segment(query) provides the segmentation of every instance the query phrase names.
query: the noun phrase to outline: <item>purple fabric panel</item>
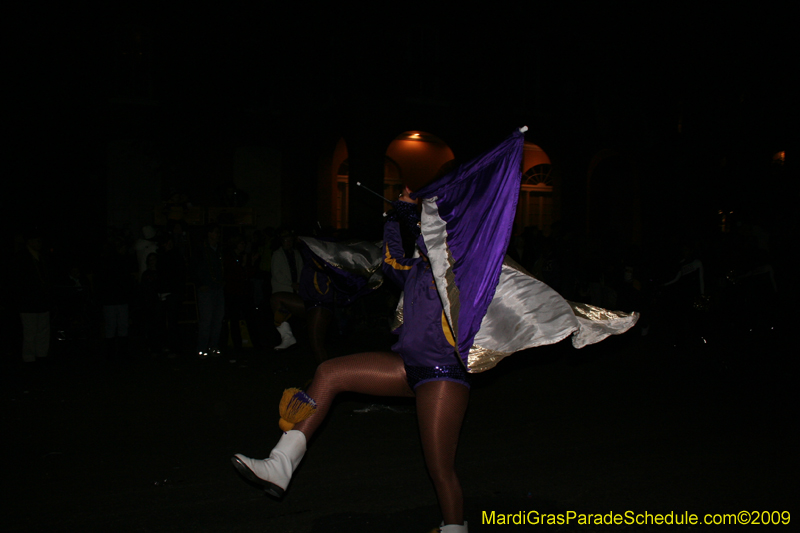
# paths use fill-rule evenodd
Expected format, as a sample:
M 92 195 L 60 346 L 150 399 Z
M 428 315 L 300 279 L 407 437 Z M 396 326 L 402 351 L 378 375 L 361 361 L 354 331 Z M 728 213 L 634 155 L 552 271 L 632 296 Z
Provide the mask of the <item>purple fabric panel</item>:
M 401 355 L 406 365 L 424 367 L 459 364 L 453 347 L 446 338 L 442 323 L 442 304 L 435 286 L 429 263 L 423 258 L 406 258 L 403 254 L 399 224 L 395 221 L 389 221 L 384 226 L 384 242 L 388 249 L 394 267 L 385 261 L 383 270 L 387 277 L 401 284 L 404 292 L 403 317 L 403 325 L 394 332 L 400 336 L 391 349 Z
M 439 215 L 446 222 L 447 246 L 454 260 L 453 272 L 460 296 L 458 332 L 458 346 L 460 355 L 465 362 L 477 332 L 495 291 L 512 230 L 520 188 L 522 151 L 524 140 L 523 133 L 515 132 L 502 143 L 473 160 L 460 166 L 437 182 L 414 193 L 412 197 L 431 198 L 436 197 Z
M 339 268 L 326 261 L 312 251 L 301 239 L 298 243 L 298 248 L 304 261 L 304 269 L 306 288 L 302 287 L 303 280 L 301 275 L 301 296 L 304 300 L 333 302 L 334 298 L 333 291 L 323 296 L 316 298 L 316 289 L 312 290 L 313 282 L 313 271 L 326 277 L 325 282 L 330 281 L 338 293 L 335 297 L 338 304 L 344 306 L 349 305 L 362 296 L 374 290 L 367 285 L 368 279 L 356 274 Z

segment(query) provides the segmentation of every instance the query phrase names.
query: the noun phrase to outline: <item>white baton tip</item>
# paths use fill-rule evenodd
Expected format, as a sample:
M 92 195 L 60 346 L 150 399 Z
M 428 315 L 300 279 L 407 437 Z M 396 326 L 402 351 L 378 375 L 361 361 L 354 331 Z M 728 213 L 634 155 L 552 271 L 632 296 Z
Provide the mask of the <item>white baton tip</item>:
M 361 186 L 361 182 L 356 182 L 357 187 L 358 186 Z
M 526 126 L 522 126 L 524 127 L 520 127 L 519 130 L 522 133 L 528 131 L 528 127 Z

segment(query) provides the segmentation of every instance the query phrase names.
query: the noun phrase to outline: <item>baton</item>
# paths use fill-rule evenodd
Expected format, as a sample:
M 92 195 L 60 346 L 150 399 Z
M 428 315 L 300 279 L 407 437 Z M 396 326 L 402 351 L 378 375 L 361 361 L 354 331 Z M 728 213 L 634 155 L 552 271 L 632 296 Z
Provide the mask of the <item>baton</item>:
M 384 197 L 380 194 L 376 192 L 361 184 L 361 182 L 356 182 L 356 185 L 382 199 L 388 203 L 391 204 L 391 200 L 389 200 Z

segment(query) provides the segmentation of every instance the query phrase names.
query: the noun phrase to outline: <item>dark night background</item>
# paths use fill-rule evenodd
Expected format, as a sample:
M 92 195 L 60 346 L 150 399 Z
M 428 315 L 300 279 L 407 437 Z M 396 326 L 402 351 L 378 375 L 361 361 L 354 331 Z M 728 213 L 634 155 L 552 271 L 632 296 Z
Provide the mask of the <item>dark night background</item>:
M 420 129 L 441 136 L 461 161 L 478 154 L 521 125 L 530 126 L 525 138 L 545 148 L 560 176 L 559 217 L 591 239 L 628 225 L 623 242 L 671 259 L 680 240 L 715 241 L 725 229 L 757 224 L 770 234 L 770 256 L 779 292 L 740 300 L 734 289 L 715 310 L 702 349 L 632 332 L 576 354 L 556 345 L 499 366 L 476 387 L 458 454 L 471 470 L 465 481 L 468 513 L 486 509 L 615 512 L 634 505 L 637 511 L 738 512 L 742 507 L 781 511 L 796 503 L 796 453 L 789 429 L 795 425 L 795 357 L 772 331 L 790 332 L 797 292 L 795 251 L 799 189 L 796 159 L 797 135 L 796 24 L 785 2 L 511 2 L 503 4 L 466 0 L 452 7 L 437 3 L 248 5 L 123 2 L 91 9 L 68 4 L 24 9 L 8 20 L 12 27 L 6 101 L 11 131 L 3 202 L 5 250 L 14 250 L 29 227 L 40 228 L 55 257 L 78 257 L 89 266 L 102 250 L 120 191 L 135 191 L 137 183 L 119 183 L 109 169 L 109 145 L 120 140 L 146 147 L 155 162 L 152 196 L 164 201 L 170 190 L 190 191 L 195 205 L 213 205 L 220 187 L 234 178 L 233 153 L 238 146 L 262 146 L 279 155 L 280 224 L 307 229 L 318 220 L 320 162 L 331 154 L 334 139 L 347 139 L 351 179 L 380 185 L 384 151 L 397 133 Z M 9 454 L 3 464 L 4 485 L 16 495 L 3 513 L 16 530 L 223 531 L 376 531 L 426 531 L 439 520 L 409 416 L 400 421 L 384 411 L 367 420 L 350 413 L 373 400 L 348 396 L 340 403 L 284 503 L 273 505 L 237 477 L 227 461 L 232 452 L 269 453 L 262 426 L 252 423 L 285 385 L 303 384 L 315 368 L 302 341 L 295 354 L 252 351 L 233 366 L 226 357 L 205 363 L 194 358 L 113 363 L 85 354 L 31 372 L 8 363 L 3 368 Z M 380 239 L 380 201 L 350 187 L 350 230 L 356 236 Z M 333 341 L 334 356 L 388 342 L 380 331 Z M 8 361 L 19 359 L 21 336 L 13 310 L 3 304 Z M 606 188 L 591 187 L 587 171 L 594 156 L 606 149 L 621 156 L 600 175 Z M 362 477 L 348 466 L 356 457 L 380 476 Z M 652 531 L 646 528 L 578 528 L 563 531 Z M 380 448 L 400 455 L 397 463 L 383 460 Z M 389 478 L 396 484 L 394 502 L 385 496 Z M 510 403 L 514 416 L 498 428 Z
M 284 203 L 297 203 L 306 187 L 314 137 L 332 129 L 362 136 L 377 124 L 447 124 L 459 159 L 466 159 L 519 125 L 528 124 L 533 142 L 546 142 L 572 181 L 564 197 L 564 216 L 585 223 L 585 169 L 590 155 L 606 147 L 632 155 L 637 167 L 645 230 L 655 231 L 744 204 L 775 217 L 789 209 L 797 194 L 791 151 L 778 173 L 770 162 L 774 153 L 787 149 L 796 137 L 789 124 L 797 111 L 787 17 L 780 3 L 751 3 L 723 8 L 682 4 L 646 5 L 634 2 L 599 5 L 516 2 L 504 8 L 466 1 L 454 9 L 427 3 L 381 8 L 351 9 L 344 6 L 231 8 L 136 4 L 90 11 L 64 7 L 28 13 L 18 20 L 21 38 L 14 44 L 13 96 L 15 174 L 6 193 L 16 211 L 14 222 L 34 220 L 61 234 L 95 235 L 105 219 L 106 145 L 112 139 L 156 140 L 168 158 L 215 157 L 237 143 L 252 142 L 279 146 L 285 183 L 295 183 Z M 202 201 L 222 178 L 230 163 L 210 161 L 217 176 L 194 176 L 192 185 Z M 300 224 L 315 220 L 308 211 L 303 221 L 286 214 L 282 222 Z

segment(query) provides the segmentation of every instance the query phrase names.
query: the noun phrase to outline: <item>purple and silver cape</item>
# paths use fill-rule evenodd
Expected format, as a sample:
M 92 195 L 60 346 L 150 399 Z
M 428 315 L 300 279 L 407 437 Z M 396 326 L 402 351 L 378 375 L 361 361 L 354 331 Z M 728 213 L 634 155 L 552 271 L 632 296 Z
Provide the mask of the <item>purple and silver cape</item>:
M 456 345 L 457 355 L 470 373 L 482 372 L 494 367 L 500 360 L 518 351 L 558 342 L 570 336 L 576 349 L 599 342 L 610 335 L 624 333 L 636 323 L 639 314 L 607 310 L 586 304 L 569 302 L 548 286 L 532 276 L 505 255 L 511 234 L 520 188 L 524 136 L 521 130 L 513 134 L 498 146 L 456 169 L 435 183 L 415 192 L 412 196 L 423 199 L 421 230 L 441 302 Z M 304 239 L 318 256 L 348 276 L 357 273 L 362 280 L 373 279 L 381 270 L 380 245 L 361 244 L 355 247 L 327 243 L 323 246 Z M 402 297 L 397 310 L 397 323 L 402 324 Z
M 439 294 L 462 361 L 471 373 L 481 372 L 492 368 L 504 357 L 525 349 L 557 342 L 571 335 L 573 344 L 577 348 L 601 341 L 611 334 L 623 333 L 635 324 L 639 314 L 605 310 L 589 305 L 568 302 L 548 286 L 533 277 L 509 259 L 504 260 L 512 230 L 520 188 L 524 137 L 522 128 L 496 147 L 450 173 L 436 183 L 415 192 L 414 196 L 424 199 L 421 228 Z

